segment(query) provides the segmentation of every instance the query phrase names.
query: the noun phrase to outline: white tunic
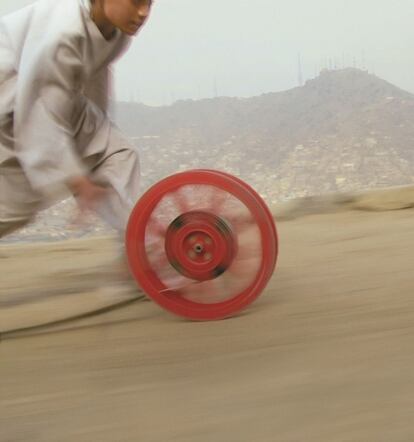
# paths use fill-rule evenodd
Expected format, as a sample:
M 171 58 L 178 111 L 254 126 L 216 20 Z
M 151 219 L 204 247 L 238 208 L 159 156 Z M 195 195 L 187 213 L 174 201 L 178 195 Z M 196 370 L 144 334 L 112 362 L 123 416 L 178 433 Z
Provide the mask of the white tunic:
M 86 166 L 80 160 L 106 149 L 110 124 L 106 116 L 108 89 L 108 66 L 126 47 L 128 39 L 118 31 L 112 41 L 106 41 L 90 17 L 88 0 L 42 0 L 0 20 L 1 39 L 0 48 L 0 120 L 4 124 L 9 114 L 14 113 L 14 148 L 29 180 L 35 188 L 41 188 L 63 182 L 71 176 L 83 174 Z
M 35 191 L 47 194 L 48 190 L 61 186 L 69 177 L 91 173 L 97 170 L 112 154 L 128 150 L 127 146 L 113 147 L 114 138 L 121 139 L 106 115 L 110 75 L 109 66 L 128 46 L 129 38 L 117 30 L 110 42 L 104 38 L 90 17 L 90 0 L 39 0 L 33 4 L 0 19 L 0 166 L 18 160 L 30 184 Z M 137 166 L 128 165 L 130 170 L 117 170 L 128 175 L 117 183 L 116 168 L 112 159 L 108 180 L 119 194 L 130 193 L 127 197 L 129 206 L 133 203 L 138 177 L 132 176 L 137 173 Z M 99 174 L 105 182 L 105 172 L 98 170 Z

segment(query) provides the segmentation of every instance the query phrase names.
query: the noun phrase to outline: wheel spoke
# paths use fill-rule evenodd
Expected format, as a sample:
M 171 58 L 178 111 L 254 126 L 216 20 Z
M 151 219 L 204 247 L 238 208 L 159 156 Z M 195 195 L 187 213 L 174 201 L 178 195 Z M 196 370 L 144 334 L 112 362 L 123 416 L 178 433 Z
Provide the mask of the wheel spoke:
M 176 190 L 176 191 L 170 193 L 170 196 L 173 202 L 179 211 L 182 213 L 188 212 L 190 209 L 190 203 L 188 199 L 180 190 Z
M 217 188 L 213 187 L 211 187 L 210 195 L 208 203 L 209 208 L 215 212 L 215 213 L 219 213 L 222 209 L 225 203 L 228 198 L 228 194 Z
M 154 217 L 153 217 L 149 220 L 148 224 L 147 231 L 148 236 L 153 236 L 157 238 L 164 238 L 166 233 L 167 227 L 168 226 L 163 225 L 160 220 Z
M 171 265 L 168 260 L 165 254 L 166 253 L 159 253 L 156 257 L 155 259 L 151 259 L 151 263 L 153 268 L 158 271 L 162 270 L 166 267 L 170 267 Z

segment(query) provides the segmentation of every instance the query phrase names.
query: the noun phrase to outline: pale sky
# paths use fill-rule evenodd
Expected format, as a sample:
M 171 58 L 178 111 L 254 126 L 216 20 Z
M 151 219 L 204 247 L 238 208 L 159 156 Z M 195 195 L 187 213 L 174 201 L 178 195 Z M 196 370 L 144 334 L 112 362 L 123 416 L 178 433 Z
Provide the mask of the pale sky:
M 366 69 L 404 89 L 414 92 L 414 0 L 155 0 L 152 15 L 146 26 L 135 39 L 131 48 L 116 66 L 116 93 L 119 100 L 131 99 L 153 105 L 169 104 L 174 100 L 191 98 L 195 99 L 216 96 L 252 96 L 267 92 L 284 90 L 298 85 L 298 54 L 300 54 L 304 80 L 314 77 L 322 67 L 354 66 Z M 0 0 L 0 15 L 32 2 L 29 0 Z

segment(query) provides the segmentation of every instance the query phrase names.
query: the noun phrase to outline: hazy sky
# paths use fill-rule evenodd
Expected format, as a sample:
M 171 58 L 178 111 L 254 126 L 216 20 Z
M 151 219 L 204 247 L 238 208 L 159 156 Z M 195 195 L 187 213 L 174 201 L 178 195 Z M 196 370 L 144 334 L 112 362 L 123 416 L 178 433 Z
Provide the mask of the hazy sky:
M 153 105 L 168 104 L 177 99 L 211 97 L 216 95 L 235 96 L 250 96 L 272 91 L 284 90 L 298 85 L 298 54 L 300 54 L 304 80 L 314 77 L 323 67 L 357 66 L 366 69 L 404 89 L 414 92 L 414 0 L 155 0 L 151 18 L 122 60 L 116 66 L 116 92 L 119 99 L 127 100 L 132 99 Z M 29 0 L 0 0 L 0 15 L 32 2 Z

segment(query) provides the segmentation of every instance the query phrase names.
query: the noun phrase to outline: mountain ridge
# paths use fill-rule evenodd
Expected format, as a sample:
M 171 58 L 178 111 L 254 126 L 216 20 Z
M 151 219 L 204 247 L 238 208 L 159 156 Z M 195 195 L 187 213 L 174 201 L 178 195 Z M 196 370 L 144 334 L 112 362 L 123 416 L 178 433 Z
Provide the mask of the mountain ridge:
M 145 173 L 153 178 L 149 184 L 174 171 L 197 167 L 220 168 L 236 174 L 254 185 L 265 195 L 272 194 L 272 200 L 323 193 L 408 184 L 413 182 L 414 153 L 411 147 L 414 136 L 414 95 L 364 71 L 349 68 L 344 70 L 324 71 L 316 78 L 308 81 L 304 86 L 250 98 L 216 98 L 197 101 L 185 100 L 164 108 L 152 108 L 142 105 L 119 103 L 117 109 L 117 122 L 128 135 L 134 138 L 143 155 Z

